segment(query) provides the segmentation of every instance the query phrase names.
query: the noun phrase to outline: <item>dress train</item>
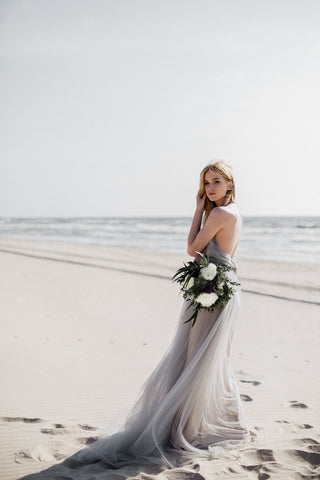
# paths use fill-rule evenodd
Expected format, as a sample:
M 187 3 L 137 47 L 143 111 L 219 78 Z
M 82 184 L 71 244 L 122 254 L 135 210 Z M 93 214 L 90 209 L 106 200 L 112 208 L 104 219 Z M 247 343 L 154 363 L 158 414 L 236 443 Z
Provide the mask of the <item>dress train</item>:
M 209 458 L 226 449 L 241 445 L 251 440 L 247 427 L 243 423 L 243 414 L 238 385 L 231 369 L 230 358 L 232 340 L 237 322 L 240 305 L 240 290 L 237 286 L 235 294 L 223 309 L 217 309 L 212 312 L 200 311 L 195 326 L 183 323 L 191 316 L 190 301 L 184 301 L 176 333 L 166 353 L 142 388 L 140 395 L 120 431 L 108 437 L 101 437 L 88 447 L 75 453 L 64 462 L 73 469 L 100 461 L 104 462 L 107 468 L 118 468 L 128 465 L 150 463 L 172 467 L 177 466 L 196 457 Z M 237 268 L 230 256 L 224 253 L 213 238 L 205 251 L 214 263 L 222 262 L 234 267 L 228 274 L 233 281 L 237 281 Z

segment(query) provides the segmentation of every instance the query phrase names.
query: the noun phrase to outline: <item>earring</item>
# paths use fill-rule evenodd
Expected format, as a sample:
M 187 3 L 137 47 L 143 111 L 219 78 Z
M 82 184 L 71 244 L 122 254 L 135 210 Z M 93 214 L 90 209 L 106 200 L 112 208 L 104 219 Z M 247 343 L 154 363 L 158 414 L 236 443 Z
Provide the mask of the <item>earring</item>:
M 228 203 L 229 203 L 232 192 L 232 190 L 227 190 L 226 193 L 225 198 L 224 205 L 228 205 Z

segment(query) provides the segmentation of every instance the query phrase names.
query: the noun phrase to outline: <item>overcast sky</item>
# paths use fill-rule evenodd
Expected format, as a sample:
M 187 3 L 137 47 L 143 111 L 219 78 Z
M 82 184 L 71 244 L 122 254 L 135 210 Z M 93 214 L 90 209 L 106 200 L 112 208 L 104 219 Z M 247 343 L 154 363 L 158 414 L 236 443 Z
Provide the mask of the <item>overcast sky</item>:
M 320 141 L 319 127 L 320 103 L 320 0 L 4 0 L 0 0 L 1 69 L 0 80 L 1 110 L 0 128 L 1 132 L 0 216 L 145 216 L 189 215 L 193 214 L 200 170 L 212 159 L 223 159 L 232 165 L 235 174 L 237 199 L 243 215 L 319 215 Z

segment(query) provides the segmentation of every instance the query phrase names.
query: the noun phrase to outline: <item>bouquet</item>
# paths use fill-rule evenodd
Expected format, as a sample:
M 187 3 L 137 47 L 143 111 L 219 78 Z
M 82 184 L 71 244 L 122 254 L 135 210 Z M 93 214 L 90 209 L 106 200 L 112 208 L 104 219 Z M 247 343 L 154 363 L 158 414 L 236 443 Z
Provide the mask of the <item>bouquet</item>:
M 179 291 L 183 293 L 183 298 L 190 301 L 193 308 L 193 313 L 189 319 L 185 323 L 192 321 L 192 326 L 195 324 L 198 314 L 201 309 L 212 311 L 217 308 L 224 308 L 234 294 L 233 286 L 241 284 L 231 280 L 226 276 L 226 272 L 234 269 L 234 267 L 220 263 L 216 264 L 209 262 L 209 258 L 204 254 L 197 252 L 202 257 L 200 261 L 191 261 L 184 263 L 183 267 L 179 268 L 172 278 L 174 282 L 180 283 L 181 287 Z

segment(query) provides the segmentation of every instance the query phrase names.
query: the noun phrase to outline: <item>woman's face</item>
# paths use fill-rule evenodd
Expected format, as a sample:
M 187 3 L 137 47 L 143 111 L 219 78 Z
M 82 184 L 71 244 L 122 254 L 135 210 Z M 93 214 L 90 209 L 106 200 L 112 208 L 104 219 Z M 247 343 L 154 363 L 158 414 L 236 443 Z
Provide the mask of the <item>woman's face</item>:
M 218 205 L 223 204 L 224 198 L 228 189 L 232 188 L 232 182 L 227 180 L 221 175 L 217 172 L 213 170 L 213 171 L 208 170 L 205 175 L 204 182 L 205 192 L 210 201 L 214 201 Z

